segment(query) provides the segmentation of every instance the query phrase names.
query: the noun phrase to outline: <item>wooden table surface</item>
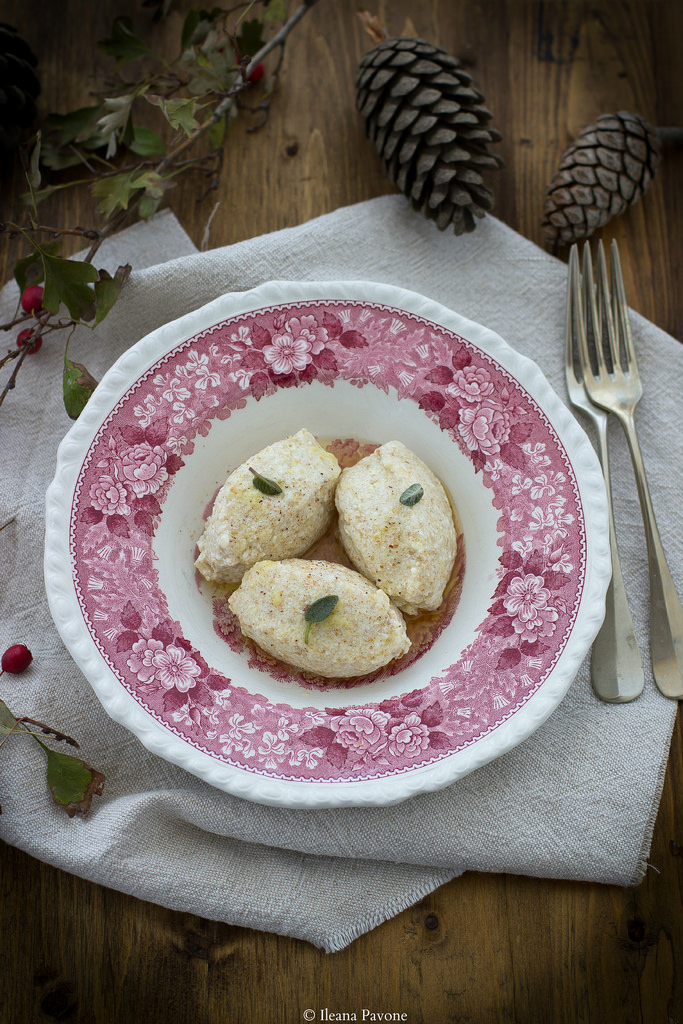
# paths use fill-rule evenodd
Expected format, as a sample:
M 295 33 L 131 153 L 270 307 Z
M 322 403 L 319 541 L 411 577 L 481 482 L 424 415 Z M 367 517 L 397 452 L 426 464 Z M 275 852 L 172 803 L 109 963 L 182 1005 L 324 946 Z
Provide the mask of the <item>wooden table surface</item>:
M 328 955 L 301 941 L 231 926 L 160 908 L 68 875 L 7 846 L 0 847 L 0 1020 L 5 1024 L 64 1021 L 76 1024 L 147 1022 L 298 1022 L 307 1007 L 349 1013 L 363 1006 L 406 1014 L 407 1022 L 523 1022 L 527 1024 L 672 1024 L 683 1021 L 683 745 L 678 717 L 645 880 L 637 889 L 469 872 L 335 954 Z M 496 216 L 531 240 L 543 245 L 540 223 L 544 191 L 575 132 L 603 112 L 634 110 L 658 125 L 683 125 L 683 4 L 674 0 L 565 0 L 561 2 L 367 0 L 393 35 L 417 35 L 444 47 L 467 64 L 505 139 L 499 148 L 507 166 L 495 178 Z M 344 205 L 393 191 L 354 111 L 354 71 L 369 43 L 356 15 L 357 0 L 320 0 L 289 39 L 280 91 L 265 129 L 248 137 L 238 124 L 222 178 L 210 239 L 214 247 L 301 222 Z M 632 306 L 678 339 L 683 339 L 683 154 L 680 148 L 670 151 L 646 199 L 608 227 L 625 254 L 627 292 Z M 83 104 L 103 65 L 94 45 L 118 14 L 130 14 L 140 26 L 149 15 L 127 0 L 51 3 L 40 0 L 3 0 L 0 18 L 20 28 L 40 58 L 43 108 L 65 111 Z M 178 188 L 169 203 L 197 245 L 202 239 L 212 201 L 197 207 L 195 190 Z M 93 217 L 91 200 L 82 192 L 60 196 L 47 209 L 48 224 L 87 224 Z M 16 216 L 22 176 L 9 173 L 2 182 L 3 217 Z M 177 0 L 157 34 L 177 37 L 187 0 Z M 16 251 L 5 246 L 1 280 L 10 279 Z

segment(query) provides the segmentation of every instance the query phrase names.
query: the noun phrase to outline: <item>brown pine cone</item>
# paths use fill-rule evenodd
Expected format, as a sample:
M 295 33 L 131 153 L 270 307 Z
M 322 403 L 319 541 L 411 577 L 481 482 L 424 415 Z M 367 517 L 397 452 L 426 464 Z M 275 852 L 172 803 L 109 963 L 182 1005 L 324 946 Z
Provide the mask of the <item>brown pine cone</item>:
M 624 112 L 602 116 L 581 130 L 573 143 L 562 156 L 558 170 L 546 192 L 543 226 L 548 245 L 568 245 L 587 237 L 614 217 L 621 214 L 643 196 L 657 171 L 660 158 L 660 143 L 654 128 L 638 115 Z
M 502 166 L 502 158 L 487 151 L 488 143 L 500 141 L 501 135 L 488 125 L 492 115 L 482 104 L 485 97 L 471 85 L 471 78 L 456 59 L 428 42 L 412 38 L 384 39 L 367 52 L 361 61 L 356 81 L 356 106 L 365 121 L 366 133 L 374 142 L 390 178 L 411 201 L 413 206 L 443 230 L 451 223 L 456 234 L 473 230 L 477 220 L 493 207 L 493 194 L 484 182 L 481 171 Z

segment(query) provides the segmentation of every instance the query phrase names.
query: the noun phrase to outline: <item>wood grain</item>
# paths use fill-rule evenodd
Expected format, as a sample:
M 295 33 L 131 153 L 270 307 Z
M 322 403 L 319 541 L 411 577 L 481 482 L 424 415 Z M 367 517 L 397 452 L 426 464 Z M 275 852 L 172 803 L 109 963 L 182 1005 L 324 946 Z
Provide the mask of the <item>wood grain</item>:
M 360 1013 L 361 1007 L 406 1013 L 408 1021 L 543 1024 L 683 1024 L 683 735 L 678 717 L 645 879 L 637 889 L 474 873 L 455 880 L 338 953 L 328 956 L 305 943 L 176 913 L 68 875 L 7 846 L 0 847 L 0 1020 L 5 1024 L 168 1022 L 297 1022 L 307 1007 Z M 565 147 L 579 128 L 604 112 L 628 108 L 659 124 L 683 124 L 683 4 L 669 0 L 449 1 L 377 0 L 373 7 L 394 34 L 417 34 L 447 48 L 467 65 L 502 131 L 505 168 L 491 182 L 497 195 L 496 216 L 540 245 L 543 195 Z M 344 205 L 393 191 L 354 111 L 353 82 L 358 59 L 369 45 L 351 0 L 320 0 L 289 41 L 282 83 L 265 129 L 249 134 L 245 118 L 236 125 L 217 195 L 198 207 L 194 190 L 175 189 L 169 204 L 199 246 L 215 201 L 221 201 L 210 226 L 212 247 L 295 224 Z M 667 151 L 661 171 L 646 198 L 607 228 L 622 246 L 630 304 L 658 325 L 683 340 L 683 155 L 680 148 Z M 118 13 L 142 18 L 133 0 L 45 4 L 37 0 L 4 0 L 2 16 L 28 36 L 40 59 L 44 104 L 62 112 L 87 102 L 104 66 L 94 47 Z M 45 209 L 46 222 L 67 225 L 93 223 L 93 203 L 85 193 L 58 194 Z M 16 214 L 23 181 L 17 171 L 2 174 L 2 217 Z M 166 23 L 154 30 L 162 43 L 176 37 L 188 3 L 177 0 Z M 2 251 L 1 280 L 10 278 L 17 249 L 5 242 Z

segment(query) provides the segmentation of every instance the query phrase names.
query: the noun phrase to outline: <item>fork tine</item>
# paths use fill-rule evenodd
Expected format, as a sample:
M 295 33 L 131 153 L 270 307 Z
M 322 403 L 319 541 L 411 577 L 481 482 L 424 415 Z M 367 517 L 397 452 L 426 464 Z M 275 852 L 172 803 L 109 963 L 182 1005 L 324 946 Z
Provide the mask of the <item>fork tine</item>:
M 577 382 L 574 340 L 575 330 L 583 319 L 578 304 L 580 299 L 579 288 L 579 271 L 577 249 L 576 242 L 570 248 L 568 267 L 568 275 L 566 313 L 565 346 L 565 370 Z
M 628 313 L 628 308 L 618 248 L 616 241 L 612 239 L 611 246 L 611 266 L 612 300 L 616 325 L 623 341 L 629 372 L 637 372 L 636 356 Z
M 582 287 L 577 287 L 581 311 L 580 324 L 578 332 L 579 342 L 579 354 L 584 380 L 593 374 L 588 344 L 587 323 L 590 318 L 596 351 L 599 353 L 601 349 L 601 326 L 595 300 L 595 295 L 590 247 L 586 242 L 583 247 L 582 260 Z M 604 360 L 602 367 L 598 364 L 600 371 L 604 370 Z
M 597 248 L 597 277 L 598 311 L 602 323 L 606 323 L 607 333 L 607 339 L 611 359 L 612 367 L 620 367 L 620 360 L 619 339 L 615 324 L 608 280 L 606 262 L 602 240 L 599 240 Z M 601 336 L 598 357 L 601 373 L 605 373 L 607 369 L 604 356 L 603 340 Z

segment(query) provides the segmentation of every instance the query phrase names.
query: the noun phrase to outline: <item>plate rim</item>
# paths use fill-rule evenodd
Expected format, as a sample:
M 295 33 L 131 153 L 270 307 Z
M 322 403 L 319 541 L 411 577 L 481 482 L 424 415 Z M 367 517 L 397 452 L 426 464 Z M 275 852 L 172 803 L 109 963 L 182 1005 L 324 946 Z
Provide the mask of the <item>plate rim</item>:
M 104 376 L 79 419 L 75 422 L 58 446 L 55 475 L 46 492 L 44 576 L 49 609 L 64 643 L 110 717 L 136 735 L 147 749 L 221 790 L 261 804 L 294 808 L 392 805 L 419 793 L 439 790 L 507 752 L 529 737 L 552 714 L 569 688 L 603 620 L 606 590 L 611 576 L 605 483 L 597 456 L 585 432 L 535 362 L 512 347 L 497 332 L 467 318 L 434 299 L 395 285 L 366 281 L 301 281 L 273 280 L 242 292 L 229 292 L 149 332 L 120 355 Z M 168 352 L 219 321 L 282 303 L 328 300 L 365 301 L 393 307 L 434 322 L 461 336 L 497 361 L 539 405 L 557 433 L 572 464 L 583 507 L 591 510 L 585 518 L 586 570 L 584 587 L 572 632 L 553 670 L 523 706 L 491 733 L 435 763 L 386 778 L 345 782 L 296 781 L 262 776 L 212 758 L 166 730 L 128 693 L 101 657 L 81 618 L 74 585 L 68 539 L 73 493 L 87 449 L 115 405 L 135 381 Z

